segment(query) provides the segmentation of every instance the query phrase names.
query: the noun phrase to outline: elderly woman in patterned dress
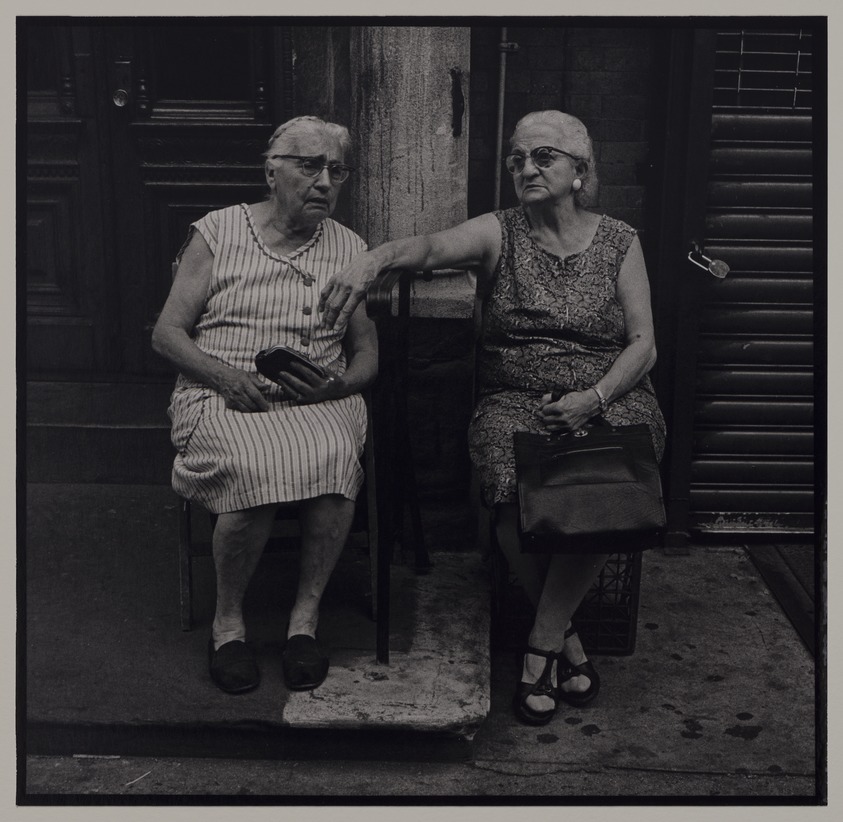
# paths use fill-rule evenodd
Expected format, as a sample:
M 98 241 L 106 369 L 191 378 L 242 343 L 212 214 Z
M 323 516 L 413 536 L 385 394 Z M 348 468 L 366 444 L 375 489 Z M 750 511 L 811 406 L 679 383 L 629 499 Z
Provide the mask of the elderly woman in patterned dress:
M 328 660 L 315 641 L 320 599 L 348 535 L 363 474 L 359 462 L 366 430 L 366 411 L 360 392 L 374 380 L 377 370 L 377 336 L 361 305 L 338 331 L 318 325 L 318 293 L 331 276 L 367 247 L 361 238 L 331 219 L 341 185 L 351 170 L 345 163 L 351 142 L 346 128 L 314 117 L 298 117 L 278 127 L 269 140 L 264 167 L 270 196 L 263 202 L 214 210 L 191 226 L 172 287 L 153 334 L 153 347 L 180 371 L 170 408 L 173 443 L 177 450 L 173 472 L 173 489 L 218 515 L 212 541 L 217 583 L 216 608 L 208 650 L 210 675 L 219 688 L 233 694 L 256 688 L 260 674 L 252 648 L 247 643 L 242 607 L 245 590 L 267 541 L 278 504 L 300 502 L 301 542 L 300 575 L 282 659 L 285 682 L 292 690 L 318 687 L 327 674 Z M 280 385 L 266 381 L 257 372 L 253 360 L 259 350 L 278 343 L 294 348 L 329 371 L 327 379 L 302 371 L 282 376 Z
M 542 556 L 521 553 L 518 534 L 513 432 L 521 430 L 536 432 L 576 431 L 601 411 L 612 425 L 647 423 L 659 458 L 664 448 L 665 426 L 647 373 L 656 360 L 649 285 L 640 243 L 634 230 L 622 222 L 584 208 L 596 192 L 597 179 L 592 144 L 584 125 L 576 118 L 554 110 L 530 113 L 518 121 L 506 160 L 520 204 L 517 208 L 479 216 L 451 229 L 429 236 L 392 241 L 358 256 L 324 289 L 320 303 L 325 326 L 343 325 L 376 275 L 390 269 L 473 268 L 481 273 L 478 285 L 485 294 L 482 331 L 478 346 L 478 400 L 469 431 L 469 449 L 487 504 L 494 509 L 497 540 L 537 610 L 525 652 L 513 703 L 516 716 L 526 724 L 544 724 L 553 717 L 560 700 L 577 707 L 589 703 L 597 694 L 600 681 L 571 624 L 571 618 L 613 549 L 608 543 L 603 553 Z M 555 403 L 550 395 L 556 386 L 566 393 Z

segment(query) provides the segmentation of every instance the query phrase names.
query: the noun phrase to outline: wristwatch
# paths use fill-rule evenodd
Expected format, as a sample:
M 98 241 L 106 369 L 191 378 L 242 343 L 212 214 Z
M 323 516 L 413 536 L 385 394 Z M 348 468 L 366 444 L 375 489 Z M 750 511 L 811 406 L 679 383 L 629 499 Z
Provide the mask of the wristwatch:
M 605 413 L 608 407 L 608 402 L 605 396 L 596 384 L 592 388 L 598 396 L 599 402 L 599 406 L 601 413 Z

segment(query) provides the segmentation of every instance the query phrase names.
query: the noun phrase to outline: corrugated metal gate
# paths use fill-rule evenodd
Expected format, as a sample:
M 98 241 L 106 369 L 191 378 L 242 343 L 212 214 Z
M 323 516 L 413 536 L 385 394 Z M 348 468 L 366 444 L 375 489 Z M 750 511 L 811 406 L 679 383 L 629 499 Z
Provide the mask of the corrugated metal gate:
M 688 529 L 691 533 L 733 535 L 766 534 L 777 538 L 807 536 L 814 532 L 814 412 L 812 170 L 812 45 L 810 32 L 727 31 L 717 34 L 704 247 L 706 256 L 726 261 L 732 272 L 707 293 L 699 315 L 696 394 L 690 476 Z

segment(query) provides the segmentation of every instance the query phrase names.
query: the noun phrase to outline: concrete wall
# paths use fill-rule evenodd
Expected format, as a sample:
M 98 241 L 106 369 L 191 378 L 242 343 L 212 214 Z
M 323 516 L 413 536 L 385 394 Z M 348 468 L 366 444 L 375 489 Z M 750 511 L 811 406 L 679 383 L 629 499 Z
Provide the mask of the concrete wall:
M 453 133 L 452 70 L 463 76 L 466 96 L 470 55 L 469 29 L 457 27 L 366 27 L 351 29 L 350 49 L 352 121 L 358 145 L 358 172 L 354 177 L 355 227 L 373 246 L 390 239 L 442 230 L 466 218 L 468 142 L 468 121 L 462 117 L 457 134 Z

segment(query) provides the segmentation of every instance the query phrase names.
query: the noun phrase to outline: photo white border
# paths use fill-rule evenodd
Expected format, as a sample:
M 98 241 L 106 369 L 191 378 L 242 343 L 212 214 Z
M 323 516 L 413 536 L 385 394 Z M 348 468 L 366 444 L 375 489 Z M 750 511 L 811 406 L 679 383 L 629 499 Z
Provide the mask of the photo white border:
M 281 805 L 294 812 L 281 795 L 277 805 L 269 807 L 227 806 L 213 807 L 97 806 L 16 807 L 15 696 L 15 542 L 11 539 L 0 560 L 0 577 L 3 581 L 2 618 L 6 664 L 0 666 L 0 688 L 3 694 L 0 730 L 0 822 L 15 815 L 30 820 L 59 818 L 84 822 L 161 818 L 180 820 L 278 819 Z M 14 0 L 3 4 L 0 21 L 0 111 L 8 112 L 0 124 L 0 137 L 7 157 L 15 156 L 15 122 L 9 114 L 15 111 L 15 19 L 18 15 L 127 16 L 307 16 L 300 4 L 247 0 L 186 3 L 181 0 L 148 0 L 144 3 L 97 0 L 63 3 L 59 0 Z M 675 0 L 644 0 L 634 3 L 611 0 L 587 3 L 533 0 L 527 6 L 530 16 L 673 16 L 708 17 L 744 15 L 793 17 L 823 16 L 828 18 L 830 80 L 840 67 L 834 46 L 839 44 L 840 4 L 810 0 L 708 0 L 704 3 Z M 842 707 L 829 704 L 828 807 L 796 806 L 556 806 L 554 813 L 576 817 L 577 822 L 616 819 L 651 822 L 704 819 L 743 820 L 760 818 L 787 822 L 841 811 L 835 777 L 841 759 L 839 753 Z M 0 371 L 7 387 L 0 400 L 0 448 L 4 469 L 0 475 L 0 497 L 5 523 L 15 523 L 17 504 L 15 471 L 17 444 L 15 400 L 17 322 L 13 289 L 0 304 L 0 325 L 6 338 L 0 349 Z M 527 820 L 544 813 L 539 806 L 390 806 L 388 798 L 371 798 L 371 806 L 330 806 L 306 811 L 309 819 L 342 816 L 343 822 L 371 822 L 375 819 L 392 820 L 398 813 L 405 822 L 435 818 L 511 822 L 515 813 Z M 403 15 L 423 17 L 452 17 L 455 25 L 470 25 L 471 16 L 505 17 L 513 11 L 513 2 L 465 0 L 455 16 L 453 0 L 425 0 L 424 15 L 418 15 L 419 4 L 401 0 L 344 3 L 328 0 L 316 6 L 320 16 L 349 16 L 384 17 L 372 24 L 389 24 L 389 18 Z M 829 227 L 838 226 L 840 179 L 838 142 L 841 120 L 839 83 L 829 82 Z M 828 351 L 843 351 L 843 322 L 834 320 L 840 304 L 839 272 L 843 270 L 839 244 L 828 243 Z M 15 249 L 15 174 L 10 162 L 1 208 L 0 247 Z M 829 535 L 839 534 L 838 487 L 840 436 L 829 433 Z M 838 631 L 840 609 L 835 600 L 829 603 L 828 693 L 833 694 L 842 655 Z M 833 536 L 829 536 L 828 590 L 843 577 Z M 839 408 L 840 378 L 829 365 L 829 409 Z M 840 416 L 828 415 L 829 430 Z

